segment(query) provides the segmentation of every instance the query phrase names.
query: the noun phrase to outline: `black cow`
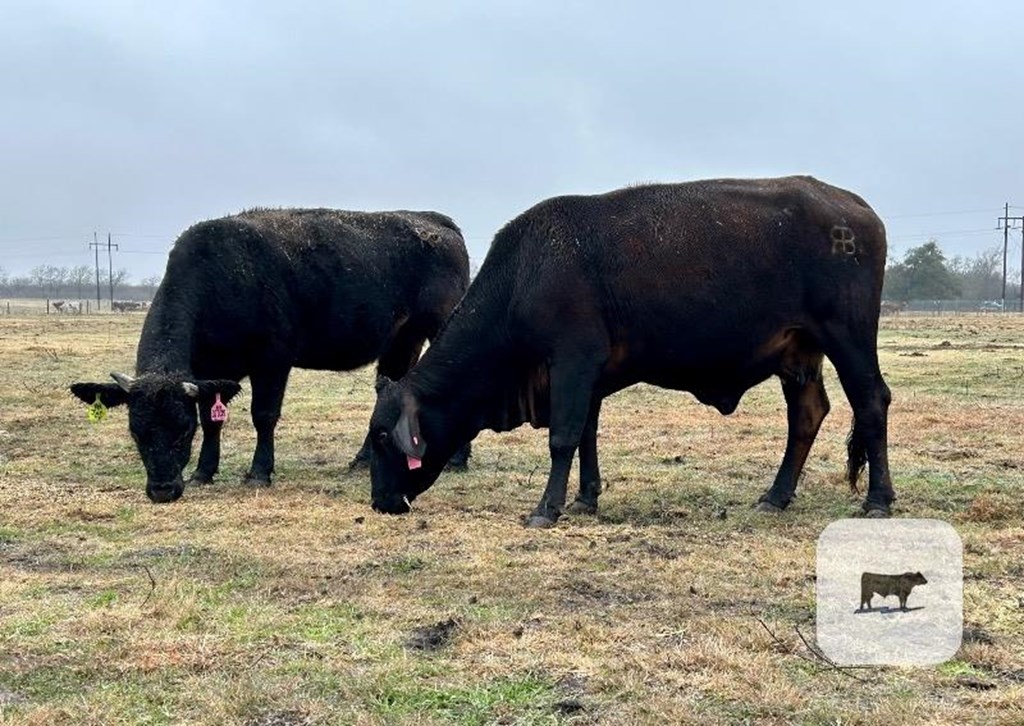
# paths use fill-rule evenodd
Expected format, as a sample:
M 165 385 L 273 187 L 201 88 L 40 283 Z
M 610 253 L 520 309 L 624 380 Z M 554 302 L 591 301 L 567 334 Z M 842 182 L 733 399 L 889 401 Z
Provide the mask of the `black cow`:
M 894 498 L 887 463 L 887 411 L 891 396 L 877 365 L 876 339 L 886 248 L 884 225 L 860 197 L 805 176 L 764 180 L 721 180 L 633 187 L 597 196 L 564 196 L 544 201 L 507 224 L 496 236 L 481 270 L 442 332 L 418 364 L 399 383 L 379 382 L 377 404 L 371 420 L 373 508 L 399 514 L 436 480 L 449 454 L 484 428 L 505 432 L 525 422 L 550 428 L 551 471 L 545 491 L 528 524 L 550 527 L 562 512 L 573 455 L 580 448 L 580 491 L 571 511 L 595 512 L 601 488 L 595 444 L 601 399 L 638 381 L 689 392 L 726 415 L 735 410 L 744 392 L 773 375 L 779 375 L 788 411 L 789 432 L 785 454 L 773 485 L 761 496 L 759 508 L 777 511 L 789 505 L 806 458 L 829 404 L 822 381 L 822 359 L 827 355 L 836 368 L 855 415 L 848 446 L 848 475 L 852 488 L 866 461 L 870 463 L 869 491 L 863 508 L 870 514 L 884 516 Z
M 189 461 L 198 412 L 204 440 L 192 483 L 210 483 L 219 466 L 221 424 L 213 410 L 217 396 L 224 405 L 241 390 L 237 382 L 248 375 L 252 389 L 251 413 L 258 439 L 247 482 L 268 485 L 274 468 L 274 431 L 291 367 L 347 371 L 377 360 L 382 375 L 402 376 L 418 357 L 425 339 L 434 336 L 468 286 L 468 257 L 460 231 L 450 218 L 434 212 L 354 212 L 320 209 L 255 210 L 194 225 L 177 240 L 170 254 L 166 272 L 145 321 L 137 352 L 136 378 L 112 373 L 116 383 L 75 383 L 70 390 L 83 401 L 92 404 L 98 395 L 106 407 L 128 403 L 130 430 L 147 471 L 147 495 L 155 502 L 173 501 L 183 494 L 182 471 Z
M 872 610 L 871 601 L 875 594 L 879 594 L 884 598 L 894 595 L 898 597 L 901 611 L 907 611 L 907 602 L 909 595 L 916 586 L 928 584 L 927 579 L 919 572 L 908 572 L 898 575 L 890 575 L 866 572 L 862 573 L 860 605 L 857 611 Z

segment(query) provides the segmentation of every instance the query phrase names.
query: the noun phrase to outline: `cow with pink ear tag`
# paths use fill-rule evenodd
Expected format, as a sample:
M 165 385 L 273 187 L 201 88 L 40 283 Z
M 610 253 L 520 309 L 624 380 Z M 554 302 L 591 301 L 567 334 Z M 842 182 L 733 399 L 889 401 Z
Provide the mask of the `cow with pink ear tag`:
M 885 225 L 861 197 L 807 176 L 773 179 L 723 179 L 632 187 L 598 195 L 557 197 L 538 203 L 499 230 L 476 277 L 436 340 L 406 376 L 382 387 L 370 422 L 372 506 L 383 513 L 407 513 L 411 501 L 436 481 L 448 455 L 482 430 L 507 431 L 524 424 L 547 428 L 550 465 L 545 490 L 525 522 L 532 527 L 553 527 L 563 513 L 595 514 L 602 488 L 597 453 L 598 422 L 603 398 L 639 382 L 687 392 L 726 415 L 735 411 L 746 391 L 773 376 L 779 378 L 786 403 L 788 438 L 777 474 L 755 504 L 759 511 L 780 512 L 790 504 L 815 437 L 830 407 L 821 370 L 826 357 L 832 362 L 854 414 L 847 450 L 847 479 L 854 490 L 862 468 L 868 466 L 868 491 L 862 506 L 867 516 L 887 516 L 895 498 L 887 458 L 887 410 L 892 397 L 878 366 L 877 333 L 886 249 Z M 580 480 L 575 501 L 568 502 L 568 479 L 578 452 Z
M 105 409 L 124 405 L 128 407 L 129 429 L 147 472 L 146 494 L 155 503 L 171 502 L 181 497 L 184 491 L 182 472 L 190 459 L 193 439 L 200 416 L 211 421 L 218 415 L 220 425 L 228 418 L 226 404 L 240 392 L 241 386 L 234 380 L 187 380 L 180 375 L 150 373 L 134 378 L 122 373 L 111 373 L 114 383 L 75 383 L 70 390 L 84 402 L 92 401 L 90 414 L 97 402 Z M 90 421 L 98 418 L 91 414 Z
M 136 355 L 136 377 L 115 373 L 113 383 L 76 383 L 70 388 L 99 420 L 106 409 L 126 404 L 130 430 L 147 471 L 147 493 L 155 503 L 180 498 L 196 430 L 202 427 L 202 444 L 190 484 L 210 484 L 219 470 L 221 432 L 244 377 L 251 385 L 250 415 L 256 431 L 256 447 L 244 481 L 251 486 L 270 486 L 275 466 L 274 435 L 291 369 L 353 370 L 377 360 L 379 373 L 400 378 L 417 358 L 423 345 L 439 330 L 468 285 L 468 257 L 460 231 L 450 218 L 434 212 L 354 212 L 325 209 L 261 209 L 196 224 L 179 237 L 169 256 L 166 272 L 145 320 Z M 368 461 L 368 440 L 352 462 L 357 465 Z

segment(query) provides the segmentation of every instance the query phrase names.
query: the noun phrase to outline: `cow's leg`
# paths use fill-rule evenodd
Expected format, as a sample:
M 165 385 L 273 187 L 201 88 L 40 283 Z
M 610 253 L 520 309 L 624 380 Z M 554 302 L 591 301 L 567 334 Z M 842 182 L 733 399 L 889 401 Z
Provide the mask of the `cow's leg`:
M 593 387 L 599 368 L 588 359 L 582 357 L 571 361 L 553 363 L 550 368 L 550 408 L 549 447 L 551 463 L 548 481 L 542 498 L 527 521 L 528 527 L 549 527 L 554 525 L 560 515 L 565 504 L 568 480 L 574 456 L 586 426 L 593 396 Z
M 854 447 L 862 447 L 869 467 L 869 488 L 863 507 L 868 516 L 887 516 L 895 496 L 891 482 L 887 453 L 887 413 L 891 398 L 891 393 L 880 372 L 873 332 L 871 337 L 858 344 L 856 336 L 839 334 L 833 335 L 824 350 L 834 365 L 854 413 L 854 425 L 851 437 L 851 469 L 859 455 Z
M 591 404 L 586 424 L 581 437 L 579 446 L 580 474 L 580 489 L 575 501 L 565 510 L 569 513 L 578 514 L 596 514 L 598 509 L 598 499 L 602 489 L 599 468 L 597 449 L 597 434 L 601 403 L 601 399 L 595 396 Z
M 284 368 L 250 374 L 252 394 L 251 416 L 257 435 L 257 442 L 251 467 L 246 475 L 246 484 L 257 486 L 269 486 L 275 463 L 274 444 L 274 431 L 280 416 L 281 408 L 290 369 Z
M 786 450 L 779 470 L 771 487 L 760 496 L 757 506 L 758 511 L 777 512 L 786 508 L 792 499 L 799 477 L 822 422 L 831 408 L 821 375 L 821 361 L 820 357 L 809 376 L 803 381 L 788 377 L 782 377 L 782 387 L 787 406 L 788 434 Z
M 189 481 L 193 485 L 203 485 L 212 484 L 215 475 L 219 470 L 220 448 L 220 440 L 223 423 L 212 421 L 210 417 L 210 406 L 199 405 L 199 414 L 203 437 L 200 453 L 196 468 Z

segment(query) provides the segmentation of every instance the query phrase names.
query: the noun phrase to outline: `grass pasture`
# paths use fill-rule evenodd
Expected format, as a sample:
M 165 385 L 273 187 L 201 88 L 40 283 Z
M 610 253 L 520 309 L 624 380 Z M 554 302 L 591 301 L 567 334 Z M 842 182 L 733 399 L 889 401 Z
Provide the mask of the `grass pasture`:
M 232 407 L 219 483 L 190 490 L 174 505 L 150 505 L 123 409 L 94 426 L 67 390 L 68 383 L 131 368 L 143 316 L 13 316 L 0 321 L 0 723 L 54 724 L 169 723 L 289 726 L 300 724 L 817 723 L 1022 723 L 1024 713 L 1024 316 L 886 317 L 880 337 L 882 365 L 895 396 L 890 418 L 890 452 L 899 516 L 932 517 L 952 522 L 965 542 L 964 612 L 970 635 L 955 659 L 935 668 L 883 668 L 854 671 L 859 680 L 806 663 L 794 625 L 814 636 L 814 542 L 827 523 L 859 509 L 842 480 L 850 410 L 830 369 L 827 384 L 832 404 L 791 510 L 780 516 L 758 515 L 749 507 L 775 474 L 785 442 L 784 406 L 777 381 L 749 391 L 735 415 L 725 418 L 686 395 L 638 385 L 605 402 L 599 444 L 606 488 L 599 517 L 566 518 L 552 531 L 525 530 L 520 521 L 540 496 L 547 467 L 546 434 L 529 428 L 478 437 L 469 474 L 445 474 L 406 517 L 375 516 L 368 508 L 368 474 L 344 471 L 364 435 L 372 402 L 372 374 L 294 371 L 278 433 L 276 485 L 266 490 L 240 485 L 255 443 L 244 393 Z M 778 634 L 778 644 L 759 626 L 758 617 Z

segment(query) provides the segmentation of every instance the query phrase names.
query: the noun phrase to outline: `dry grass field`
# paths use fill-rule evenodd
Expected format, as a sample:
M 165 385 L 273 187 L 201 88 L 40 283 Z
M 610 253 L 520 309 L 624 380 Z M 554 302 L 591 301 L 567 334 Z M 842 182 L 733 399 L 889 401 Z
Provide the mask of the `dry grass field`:
M 889 431 L 898 516 L 939 518 L 954 524 L 964 540 L 966 641 L 954 660 L 933 668 L 874 668 L 841 673 L 811 664 L 794 627 L 813 638 L 815 541 L 827 523 L 859 511 L 842 478 L 850 411 L 831 369 L 827 382 L 833 403 L 791 510 L 780 516 L 756 514 L 750 506 L 775 473 L 786 440 L 783 400 L 775 380 L 750 391 L 733 417 L 723 417 L 686 395 L 638 385 L 606 401 L 599 440 L 606 489 L 599 517 L 564 518 L 554 530 L 525 530 L 520 521 L 540 496 L 547 467 L 546 432 L 528 429 L 479 436 L 469 474 L 445 474 L 406 517 L 377 516 L 368 507 L 368 475 L 344 470 L 362 439 L 373 401 L 372 374 L 294 373 L 279 428 L 276 485 L 266 490 L 240 484 L 255 444 L 244 393 L 233 406 L 218 484 L 189 490 L 177 504 L 154 506 L 143 495 L 144 473 L 129 437 L 123 408 L 94 426 L 66 389 L 73 380 L 104 380 L 111 369 L 131 372 L 142 316 L 0 317 L 0 724 L 314 724 L 1024 723 L 1024 316 L 886 317 L 881 335 L 882 365 L 894 394 Z M 758 622 L 759 617 L 780 637 L 774 642 Z

